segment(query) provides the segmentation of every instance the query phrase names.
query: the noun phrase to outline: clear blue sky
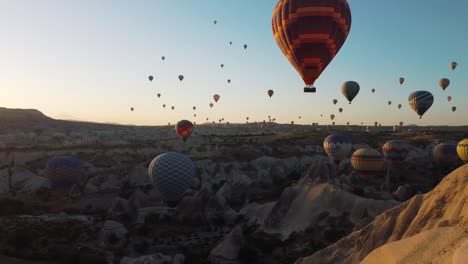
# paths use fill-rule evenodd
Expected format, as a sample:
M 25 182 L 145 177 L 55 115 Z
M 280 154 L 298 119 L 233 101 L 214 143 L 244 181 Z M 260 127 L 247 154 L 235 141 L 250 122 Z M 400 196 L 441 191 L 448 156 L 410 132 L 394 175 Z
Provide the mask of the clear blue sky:
M 311 123 L 330 124 L 329 115 L 335 114 L 337 124 L 381 121 L 384 125 L 394 125 L 400 121 L 425 125 L 429 124 L 468 125 L 468 119 L 468 36 L 466 27 L 468 23 L 468 1 L 456 0 L 437 1 L 433 0 L 349 0 L 352 11 L 351 33 L 341 51 L 315 83 L 318 89 L 317 94 L 304 94 L 302 80 L 281 53 L 271 33 L 271 14 L 277 0 L 149 0 L 145 1 L 93 0 L 68 1 L 0 0 L 0 106 L 15 108 L 36 108 L 53 117 L 104 122 L 149 125 L 173 123 L 183 118 L 201 123 L 207 117 L 214 121 L 222 117 L 231 122 L 244 122 L 247 115 L 252 120 L 265 120 L 269 114 L 281 122 Z M 409 107 L 407 96 L 414 90 L 428 90 L 435 95 L 435 103 L 421 121 Z M 341 83 L 352 79 L 360 83 L 362 89 L 353 103 L 349 106 L 340 92 Z M 437 81 L 445 76 L 453 82 L 445 92 L 438 88 Z M 222 97 L 212 110 L 208 106 L 215 92 Z M 449 67 L 451 60 L 460 64 L 454 72 Z M 398 83 L 399 77 L 406 77 L 406 82 L 402 87 Z M 267 95 L 268 88 L 276 92 L 271 100 Z M 176 77 L 182 73 L 186 78 L 181 83 Z M 193 105 L 197 106 L 197 118 L 193 117 Z M 156 78 L 150 83 L 147 78 L 151 73 Z M 340 102 L 335 107 L 331 102 L 335 97 Z M 450 104 L 446 99 L 448 94 L 454 98 Z M 457 112 L 451 113 L 451 106 L 457 106 Z M 336 110 L 340 107 L 344 108 L 342 115 Z M 400 102 L 403 106 L 401 110 L 396 109 Z M 374 95 L 370 91 L 373 87 L 377 90 Z M 169 110 L 172 105 L 176 107 L 175 111 Z

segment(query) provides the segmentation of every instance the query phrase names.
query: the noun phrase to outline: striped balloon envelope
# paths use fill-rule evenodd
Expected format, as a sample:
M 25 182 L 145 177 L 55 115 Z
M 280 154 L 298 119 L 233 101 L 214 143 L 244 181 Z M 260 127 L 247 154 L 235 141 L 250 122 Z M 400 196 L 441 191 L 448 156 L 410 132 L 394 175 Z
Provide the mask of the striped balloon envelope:
M 433 150 L 433 156 L 436 162 L 440 164 L 441 165 L 450 165 L 456 163 L 459 159 L 459 157 L 457 151 L 457 144 L 455 143 L 441 143 L 437 145 L 436 145 Z
M 61 156 L 52 158 L 47 161 L 46 170 L 46 177 L 50 179 L 52 188 L 66 191 L 71 189 L 74 185 L 79 185 L 81 180 L 83 176 L 83 171 L 80 160 L 74 157 L 68 156 Z
M 273 11 L 272 18 L 272 29 L 274 37 L 279 47 L 283 53 L 302 78 L 307 87 L 311 87 L 330 62 L 331 62 L 343 45 L 350 31 L 351 25 L 351 11 L 349 5 L 346 0 L 280 0 Z
M 325 151 L 329 157 L 336 161 L 339 161 L 345 159 L 351 150 L 352 146 L 352 142 L 350 138 L 348 136 L 340 134 L 333 134 L 326 137 L 323 143 L 323 147 Z
M 466 163 L 468 163 L 468 139 L 463 139 L 465 140 L 460 141 L 457 146 L 457 152 L 460 158 Z
M 433 96 L 430 92 L 426 91 L 417 91 L 413 93 L 408 97 L 408 101 L 411 108 L 419 115 L 421 119 L 424 114 L 432 105 L 434 101 L 434 97 Z
M 387 161 L 392 162 L 401 162 L 405 160 L 407 158 L 409 150 L 409 145 L 406 141 L 400 140 L 392 140 L 385 143 L 382 149 L 383 154 Z
M 352 166 L 354 169 L 364 181 L 369 182 L 384 170 L 384 160 L 382 155 L 377 151 L 373 149 L 367 148 L 363 148 L 355 151 L 352 156 L 351 161 Z
M 177 134 L 184 142 L 191 136 L 193 129 L 193 125 L 190 121 L 186 120 L 181 120 L 176 124 L 175 129 Z
M 188 189 L 195 174 L 194 166 L 191 160 L 188 156 L 174 152 L 169 152 L 160 155 L 153 159 L 148 168 L 148 175 L 155 188 L 160 192 L 163 199 L 169 206 L 175 206 L 177 202 L 181 199 L 185 191 Z

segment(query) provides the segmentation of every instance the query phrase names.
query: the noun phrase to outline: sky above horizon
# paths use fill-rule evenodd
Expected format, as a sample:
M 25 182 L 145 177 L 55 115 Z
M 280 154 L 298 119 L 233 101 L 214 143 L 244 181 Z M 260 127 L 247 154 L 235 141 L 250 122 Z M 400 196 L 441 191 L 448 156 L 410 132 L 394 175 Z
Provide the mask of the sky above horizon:
M 468 37 L 466 33 L 468 1 L 400 0 L 386 1 L 364 0 L 348 0 L 352 14 L 351 32 L 341 50 L 315 83 L 317 94 L 303 94 L 303 81 L 281 52 L 272 36 L 271 17 L 276 0 L 197 0 L 136 0 L 66 1 L 0 0 L 0 91 L 0 107 L 37 109 L 54 118 L 111 123 L 143 125 L 163 125 L 185 119 L 200 123 L 223 118 L 232 123 L 245 122 L 247 116 L 253 121 L 268 120 L 268 115 L 282 123 L 310 124 L 314 121 L 323 124 L 331 123 L 329 116 L 334 113 L 336 124 L 373 124 L 376 120 L 384 125 L 394 125 L 401 121 L 407 124 L 430 125 L 468 125 L 468 94 L 465 89 L 468 85 Z M 421 120 L 408 104 L 408 94 L 418 90 L 429 90 L 435 97 L 434 103 Z M 341 83 L 350 80 L 357 81 L 362 88 L 352 104 L 348 104 L 340 91 Z M 449 78 L 451 83 L 445 92 L 437 86 L 440 78 Z M 213 108 L 209 107 L 215 93 L 222 97 Z M 453 72 L 448 65 L 454 60 L 459 63 Z M 398 82 L 399 76 L 407 79 L 401 87 Z M 275 92 L 271 99 L 267 94 L 269 88 Z M 185 75 L 182 83 L 177 79 L 180 74 Z M 446 99 L 450 94 L 453 98 L 450 104 Z M 154 80 L 149 82 L 148 75 L 154 75 Z M 456 112 L 451 111 L 452 106 L 458 107 Z M 336 97 L 338 105 L 331 104 Z M 337 112 L 340 107 L 344 109 L 343 113 Z

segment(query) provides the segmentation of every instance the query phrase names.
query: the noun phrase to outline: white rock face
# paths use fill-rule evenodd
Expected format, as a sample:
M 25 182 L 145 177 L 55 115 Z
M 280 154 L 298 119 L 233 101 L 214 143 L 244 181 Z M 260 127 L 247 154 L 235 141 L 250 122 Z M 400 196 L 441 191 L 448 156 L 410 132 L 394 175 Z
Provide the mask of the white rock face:
M 14 189 L 19 192 L 26 192 L 24 193 L 34 192 L 42 188 L 50 188 L 50 180 L 46 178 L 38 176 L 25 169 L 21 168 L 15 168 L 12 175 L 10 179 L 10 186 Z

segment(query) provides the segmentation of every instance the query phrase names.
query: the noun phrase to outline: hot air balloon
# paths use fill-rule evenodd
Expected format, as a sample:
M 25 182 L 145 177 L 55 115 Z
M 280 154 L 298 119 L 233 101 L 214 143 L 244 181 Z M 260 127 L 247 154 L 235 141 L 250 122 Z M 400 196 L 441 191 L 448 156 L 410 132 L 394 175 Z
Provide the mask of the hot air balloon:
M 418 91 L 411 93 L 408 99 L 410 107 L 422 118 L 422 117 L 427 110 L 432 106 L 434 99 L 433 95 L 430 92 L 426 91 Z
M 451 62 L 450 66 L 452 70 L 456 70 L 455 69 L 457 66 L 457 62 Z
M 194 114 L 194 118 L 195 117 L 198 115 Z
M 341 114 L 343 110 L 343 108 L 340 108 L 338 110 Z
M 174 110 L 176 108 L 173 106 L 171 106 L 171 109 Z
M 210 118 L 206 118 L 206 121 L 210 120 L 208 119 Z
M 453 164 L 458 161 L 459 157 L 457 153 L 457 144 L 455 143 L 443 143 L 436 145 L 433 150 L 433 156 L 436 162 L 441 165 L 444 166 L 448 166 Z
M 183 75 L 179 75 L 178 78 L 181 82 L 184 78 L 184 76 Z
M 294 124 L 294 121 L 291 121 L 291 124 Z
M 171 126 L 171 124 L 172 123 L 168 122 L 168 126 Z
M 344 83 L 343 83 L 341 87 L 341 91 L 344 96 L 348 99 L 349 103 L 350 105 L 352 101 L 358 93 L 360 89 L 359 84 L 356 82 L 352 81 L 348 81 Z
M 393 103 L 390 101 L 388 101 L 388 105 L 391 105 Z
M 230 41 L 229 44 L 232 45 L 232 41 Z
M 216 26 L 217 22 L 215 19 L 213 22 Z
M 190 121 L 186 120 L 181 120 L 176 124 L 175 129 L 177 134 L 184 142 L 189 138 L 192 133 L 193 129 L 193 125 Z
M 377 127 L 378 126 L 378 122 L 374 122 L 374 125 Z
M 455 112 L 457 108 L 454 106 L 451 107 L 452 112 Z
M 451 96 L 447 96 L 447 100 L 449 103 L 452 99 L 452 97 Z
M 335 124 L 335 122 L 332 122 L 333 127 Z
M 194 166 L 190 158 L 182 154 L 174 152 L 169 152 L 160 155 L 153 159 L 148 168 L 148 173 L 150 180 L 161 195 L 163 200 L 170 206 L 175 206 L 182 197 L 185 191 L 188 189 L 195 174 Z
M 336 105 L 338 101 L 337 99 L 333 99 L 333 104 Z
M 193 110 L 196 110 L 196 106 L 193 106 Z
M 346 158 L 352 147 L 352 142 L 350 138 L 344 135 L 340 134 L 333 134 L 326 137 L 323 143 L 323 147 L 328 156 L 334 160 L 336 162 L 338 162 Z
M 226 81 L 229 83 L 231 83 L 231 80 L 229 79 Z
M 147 77 L 149 78 L 148 79 L 151 81 L 155 78 L 151 75 Z
M 268 118 L 271 118 L 271 116 L 268 116 Z
M 247 47 L 248 47 L 245 43 L 243 47 L 245 48 L 243 49 L 247 49 Z
M 330 116 L 331 120 L 334 120 L 335 116 L 336 115 L 332 114 Z
M 163 56 L 160 58 L 164 61 L 165 60 L 165 56 Z
M 450 80 L 446 78 L 442 78 L 444 79 L 440 79 L 439 82 L 438 81 L 440 87 L 445 91 L 445 89 L 449 86 L 450 82 Z
M 463 139 L 465 140 L 460 141 L 457 146 L 457 152 L 460 158 L 461 159 L 466 163 L 468 163 L 468 139 Z
M 83 170 L 81 166 L 81 161 L 75 157 L 67 156 L 60 156 L 49 159 L 47 162 L 46 169 L 46 177 L 50 179 L 52 188 L 63 191 L 69 191 L 74 186 L 78 186 L 83 176 Z
M 166 106 L 165 104 L 162 105 L 164 109 Z
M 403 126 L 404 122 L 400 121 L 399 124 L 401 126 Z
M 351 122 L 347 122 L 347 125 L 351 124 L 349 123 Z
M 373 94 L 375 91 L 375 89 L 370 90 L 372 91 Z
M 224 121 L 224 118 L 221 118 L 222 121 Z
M 382 151 L 385 158 L 390 162 L 395 163 L 404 161 L 407 157 L 409 152 L 409 146 L 407 142 L 402 140 L 393 140 L 386 142 L 383 146 Z
M 211 103 L 208 105 L 212 108 L 213 107 L 213 103 Z
M 129 109 L 133 112 L 134 111 L 134 107 L 132 107 Z
M 158 92 L 157 97 L 160 98 L 161 94 L 159 93 Z
M 400 104 L 398 104 L 398 109 L 401 109 L 402 105 Z
M 384 161 L 383 157 L 380 153 L 373 149 L 367 148 L 363 148 L 355 151 L 352 156 L 351 161 L 352 166 L 358 174 L 363 181 L 369 182 L 373 180 L 378 174 L 384 170 Z
M 293 0 L 283 0 L 278 2 L 273 12 L 272 19 L 272 28 L 274 37 L 280 49 L 302 78 L 306 86 L 304 90 L 312 88 L 315 81 L 320 75 L 331 61 L 336 55 L 344 43 L 349 33 L 351 25 L 351 12 L 348 4 L 346 0 L 313 1 Z
M 270 98 L 271 98 L 274 93 L 274 91 L 272 90 L 268 90 L 267 94 L 268 94 Z
M 219 102 L 218 101 L 220 98 L 221 97 L 217 94 L 216 93 L 213 97 L 215 102 Z
M 222 69 L 224 66 L 224 64 L 219 65 L 221 66 Z
M 405 79 L 406 78 L 400 77 L 399 80 L 400 85 L 402 85 L 404 83 Z
M 301 119 L 301 116 L 297 117 L 300 119 Z
M 249 120 L 249 117 L 246 117 L 246 120 Z

